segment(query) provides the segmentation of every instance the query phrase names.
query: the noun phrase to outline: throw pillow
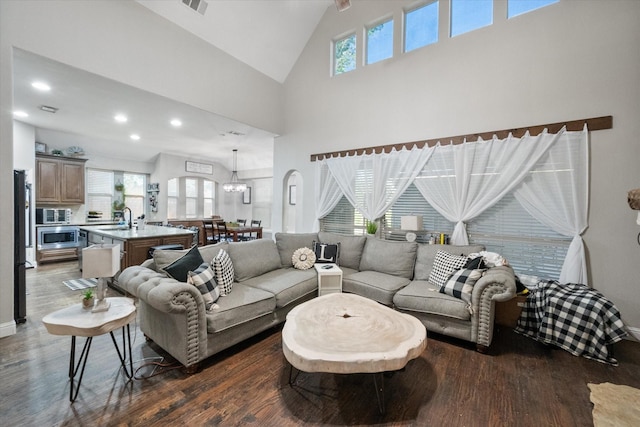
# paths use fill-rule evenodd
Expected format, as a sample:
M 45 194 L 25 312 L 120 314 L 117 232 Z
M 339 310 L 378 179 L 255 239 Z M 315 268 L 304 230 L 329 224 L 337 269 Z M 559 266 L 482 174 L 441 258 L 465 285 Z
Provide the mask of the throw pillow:
M 292 258 L 292 263 L 295 269 L 306 270 L 312 267 L 316 261 L 316 257 L 313 251 L 306 247 L 302 247 L 294 251 Z
M 475 257 L 469 256 L 468 259 L 467 263 L 465 264 L 464 268 L 469 269 L 482 269 L 486 268 L 484 260 L 482 256 L 479 256 Z
M 220 291 L 218 286 L 214 279 L 214 273 L 208 262 L 203 262 L 196 270 L 188 272 L 187 283 L 194 285 L 200 292 L 204 300 L 206 309 L 209 310 L 219 297 Z
M 175 279 L 181 282 L 186 282 L 187 280 L 188 272 L 197 269 L 203 262 L 202 256 L 198 250 L 198 247 L 194 245 L 188 252 L 164 268 L 165 272 Z
M 468 303 L 471 303 L 471 299 L 473 287 L 477 281 L 481 278 L 485 270 L 483 269 L 469 269 L 463 268 L 454 272 L 445 284 L 445 285 L 440 288 L 440 292 L 449 295 L 459 298 Z
M 332 244 L 327 244 L 319 242 L 313 241 L 313 249 L 316 259 L 315 263 L 332 263 L 339 264 L 340 248 L 340 243 Z
M 453 272 L 461 268 L 467 263 L 467 256 L 457 256 L 441 250 L 439 250 L 436 254 L 431 272 L 429 276 L 429 282 L 441 288 L 446 282 Z
M 220 295 L 224 296 L 230 293 L 234 282 L 234 270 L 232 262 L 227 252 L 223 249 L 221 249 L 218 254 L 214 257 L 213 262 L 214 277 L 220 288 Z

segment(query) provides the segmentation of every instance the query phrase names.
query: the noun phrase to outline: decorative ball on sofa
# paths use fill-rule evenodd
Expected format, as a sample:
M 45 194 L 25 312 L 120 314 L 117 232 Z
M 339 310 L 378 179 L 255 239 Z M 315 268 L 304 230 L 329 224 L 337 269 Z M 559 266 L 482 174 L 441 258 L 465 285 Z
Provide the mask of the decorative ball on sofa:
M 316 257 L 314 252 L 310 248 L 305 247 L 295 250 L 292 256 L 292 263 L 295 269 L 306 270 L 312 267 L 316 261 Z

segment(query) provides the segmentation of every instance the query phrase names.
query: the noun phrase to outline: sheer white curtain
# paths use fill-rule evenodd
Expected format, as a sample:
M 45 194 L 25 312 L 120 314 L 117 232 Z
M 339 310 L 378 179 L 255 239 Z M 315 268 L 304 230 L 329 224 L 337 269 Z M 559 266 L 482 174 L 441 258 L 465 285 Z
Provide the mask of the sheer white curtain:
M 516 189 L 514 195 L 518 201 L 532 216 L 558 233 L 573 238 L 568 250 L 560 275 L 560 283 L 577 283 L 588 284 L 587 267 L 583 241 L 581 235 L 587 227 L 588 191 L 588 132 L 586 125 L 582 132 L 565 132 L 559 141 L 543 156 L 538 167 L 528 175 Z
M 414 183 L 427 202 L 449 221 L 456 223 L 451 240 L 451 244 L 468 245 L 468 238 L 464 222 L 473 219 L 492 206 L 519 183 L 540 158 L 557 140 L 564 132 L 564 128 L 557 134 L 548 134 L 546 130 L 534 138 L 527 133 L 521 138 L 510 136 L 502 140 L 496 138 L 486 141 L 480 139 L 475 142 L 467 142 L 457 145 L 437 145 L 437 149 L 427 164 L 423 173 Z
M 329 170 L 326 160 L 316 161 L 315 182 L 316 208 L 315 212 L 316 218 L 314 225 L 314 231 L 318 231 L 320 228 L 320 224 L 319 220 L 329 214 L 335 207 L 341 198 L 343 193 L 335 181 Z
M 349 202 L 368 220 L 373 221 L 383 216 L 386 211 L 406 189 L 421 170 L 435 149 L 426 147 L 420 149 L 414 146 L 410 151 L 404 148 L 398 151 L 394 149 L 389 153 L 349 156 L 326 159 L 328 167 L 336 182 Z

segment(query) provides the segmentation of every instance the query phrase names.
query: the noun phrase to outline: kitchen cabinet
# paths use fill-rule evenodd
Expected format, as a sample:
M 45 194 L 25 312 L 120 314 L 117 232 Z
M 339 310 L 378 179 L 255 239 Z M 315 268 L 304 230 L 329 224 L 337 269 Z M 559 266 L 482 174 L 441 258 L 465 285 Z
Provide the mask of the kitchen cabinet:
M 39 263 L 54 262 L 63 261 L 74 260 L 78 258 L 78 252 L 79 248 L 75 247 L 71 248 L 62 248 L 54 249 L 36 250 L 36 261 Z
M 44 154 L 38 154 L 36 157 L 36 204 L 41 205 L 84 204 L 85 200 L 85 163 L 88 159 L 82 159 L 56 156 Z

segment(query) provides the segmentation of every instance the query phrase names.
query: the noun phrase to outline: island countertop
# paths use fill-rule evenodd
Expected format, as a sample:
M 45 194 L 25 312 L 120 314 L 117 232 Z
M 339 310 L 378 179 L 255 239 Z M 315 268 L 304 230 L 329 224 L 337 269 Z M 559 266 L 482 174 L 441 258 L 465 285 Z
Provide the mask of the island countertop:
M 143 230 L 139 230 L 135 227 L 130 229 L 126 227 L 115 225 L 104 225 L 100 226 L 96 225 L 92 225 L 88 226 L 84 225 L 80 225 L 78 229 L 106 237 L 119 240 L 129 240 L 155 238 L 163 237 L 178 236 L 192 235 L 195 233 L 187 229 L 172 227 L 156 226 L 146 225 Z

